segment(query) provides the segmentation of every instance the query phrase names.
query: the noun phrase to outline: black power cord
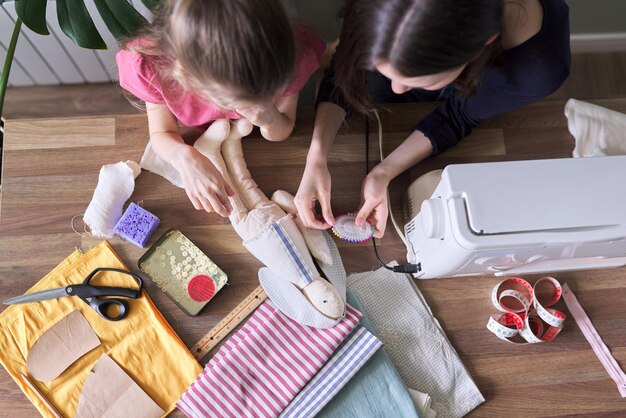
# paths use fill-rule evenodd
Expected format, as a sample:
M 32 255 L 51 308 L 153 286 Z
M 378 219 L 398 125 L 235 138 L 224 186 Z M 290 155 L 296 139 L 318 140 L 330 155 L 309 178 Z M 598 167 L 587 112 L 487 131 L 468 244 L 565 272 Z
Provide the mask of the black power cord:
M 415 264 L 406 264 L 394 266 L 390 266 L 381 259 L 377 250 L 376 242 L 376 238 L 372 236 L 372 242 L 374 251 L 377 258 L 381 266 L 388 270 L 398 273 L 417 273 L 421 271 L 421 263 Z M 366 177 L 369 173 L 369 135 L 370 131 L 369 118 L 365 115 L 365 155 Z

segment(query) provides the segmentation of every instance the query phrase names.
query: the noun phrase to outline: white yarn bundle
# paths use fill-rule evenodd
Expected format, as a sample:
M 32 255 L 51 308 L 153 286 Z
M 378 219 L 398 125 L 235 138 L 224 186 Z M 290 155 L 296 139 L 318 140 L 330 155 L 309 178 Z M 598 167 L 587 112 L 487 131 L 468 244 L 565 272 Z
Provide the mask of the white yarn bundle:
M 141 170 L 140 166 L 134 161 L 127 161 L 102 166 L 100 171 L 97 185 L 90 203 L 87 208 L 83 218 L 85 224 L 90 228 L 90 232 L 94 235 L 101 238 L 112 238 L 114 234 L 113 230 L 116 224 L 123 214 L 123 208 L 125 203 L 133 193 L 135 184 L 135 178 L 140 174 Z

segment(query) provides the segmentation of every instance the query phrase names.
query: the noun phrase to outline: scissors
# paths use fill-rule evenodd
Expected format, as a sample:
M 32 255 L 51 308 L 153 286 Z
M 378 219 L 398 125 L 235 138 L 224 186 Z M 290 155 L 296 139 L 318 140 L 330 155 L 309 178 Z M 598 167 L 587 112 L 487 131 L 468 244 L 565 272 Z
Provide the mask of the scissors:
M 106 319 L 112 321 L 117 321 L 122 319 L 127 315 L 128 309 L 128 305 L 125 300 L 117 298 L 100 299 L 100 297 L 116 296 L 119 297 L 137 299 L 140 295 L 143 285 L 143 281 L 140 276 L 125 270 L 114 268 L 100 267 L 92 271 L 85 279 L 82 284 L 73 284 L 66 286 L 31 293 L 9 299 L 3 302 L 6 305 L 27 303 L 59 298 L 67 296 L 78 296 L 101 316 Z M 138 284 L 138 289 L 120 287 L 100 286 L 91 285 L 90 282 L 98 273 L 104 271 L 115 272 L 131 276 Z M 109 314 L 108 308 L 114 305 L 118 307 L 119 313 L 115 316 Z

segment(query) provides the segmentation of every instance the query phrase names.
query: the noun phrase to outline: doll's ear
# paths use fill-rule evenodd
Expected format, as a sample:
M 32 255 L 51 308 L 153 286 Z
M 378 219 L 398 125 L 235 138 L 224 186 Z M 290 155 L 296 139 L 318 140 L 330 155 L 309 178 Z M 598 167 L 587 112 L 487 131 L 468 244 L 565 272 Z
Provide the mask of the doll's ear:
M 300 289 L 283 277 L 266 267 L 259 269 L 259 280 L 261 285 L 268 296 L 278 309 L 285 315 L 301 324 L 318 328 L 330 328 L 336 325 L 342 318 L 333 319 L 318 311 Z

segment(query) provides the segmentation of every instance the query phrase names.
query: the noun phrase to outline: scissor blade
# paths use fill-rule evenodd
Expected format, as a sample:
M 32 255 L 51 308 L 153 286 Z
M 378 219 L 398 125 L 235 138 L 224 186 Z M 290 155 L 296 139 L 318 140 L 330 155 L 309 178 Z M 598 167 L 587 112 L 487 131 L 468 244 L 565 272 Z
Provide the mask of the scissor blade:
M 40 301 L 68 296 L 66 292 L 66 287 L 60 287 L 27 294 L 20 296 L 15 297 L 8 299 L 3 302 L 4 305 L 19 304 Z

